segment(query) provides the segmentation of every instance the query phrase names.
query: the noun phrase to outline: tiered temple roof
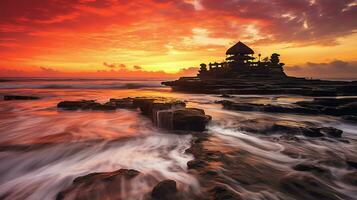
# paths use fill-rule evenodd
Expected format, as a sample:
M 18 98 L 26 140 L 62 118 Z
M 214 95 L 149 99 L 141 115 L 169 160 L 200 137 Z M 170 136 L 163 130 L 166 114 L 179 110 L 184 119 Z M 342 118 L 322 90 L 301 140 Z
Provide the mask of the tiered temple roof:
M 249 47 L 243 43 L 239 41 L 239 42 L 234 45 L 231 47 L 226 51 L 226 55 L 241 55 L 254 54 L 254 51 Z
M 269 60 L 260 61 L 260 53 L 259 56 L 259 60 L 255 62 L 254 51 L 249 47 L 240 41 L 226 51 L 226 62 L 219 62 L 209 63 L 209 67 L 207 70 L 207 65 L 203 63 L 200 66 L 198 77 L 202 79 L 219 78 L 245 77 L 259 77 L 263 78 L 282 77 L 287 77 L 283 70 L 284 63 L 280 63 L 279 56 L 281 55 L 274 53 L 272 54 Z

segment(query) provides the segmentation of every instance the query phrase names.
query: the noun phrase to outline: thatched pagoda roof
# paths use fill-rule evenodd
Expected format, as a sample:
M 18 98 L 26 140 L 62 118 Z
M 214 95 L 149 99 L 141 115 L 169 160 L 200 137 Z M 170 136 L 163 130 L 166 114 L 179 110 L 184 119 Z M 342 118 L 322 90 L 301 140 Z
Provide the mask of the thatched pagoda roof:
M 254 54 L 254 51 L 249 47 L 243 43 L 239 41 L 238 43 L 231 47 L 226 51 L 226 55 L 230 55 L 243 54 Z

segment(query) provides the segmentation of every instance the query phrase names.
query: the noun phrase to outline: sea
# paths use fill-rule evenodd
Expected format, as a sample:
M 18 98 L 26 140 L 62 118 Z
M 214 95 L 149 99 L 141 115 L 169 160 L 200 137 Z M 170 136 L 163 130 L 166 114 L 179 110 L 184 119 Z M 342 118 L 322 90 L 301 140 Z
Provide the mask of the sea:
M 110 172 L 123 168 L 137 170 L 144 174 L 152 176 L 158 180 L 171 179 L 176 181 L 180 189 L 198 193 L 202 192 L 199 180 L 187 168 L 187 162 L 193 159 L 192 155 L 185 153 L 186 149 L 190 147 L 193 136 L 189 134 L 183 135 L 174 134 L 169 130 L 160 129 L 154 126 L 150 119 L 140 114 L 138 110 L 117 109 L 116 111 L 67 111 L 57 109 L 57 103 L 66 100 L 94 100 L 103 103 L 112 98 L 137 97 L 166 97 L 175 98 L 185 101 L 188 107 L 202 108 L 213 119 L 207 127 L 207 132 L 215 138 L 212 142 L 216 149 L 232 149 L 246 152 L 246 157 L 255 159 L 248 160 L 253 168 L 255 162 L 264 163 L 267 170 L 252 176 L 251 179 L 264 180 L 260 186 L 263 190 L 252 190 L 244 185 L 237 183 L 236 190 L 244 199 L 289 199 L 288 195 L 277 191 L 268 176 L 263 176 L 278 171 L 280 175 L 294 173 L 292 166 L 307 161 L 315 162 L 336 160 L 350 158 L 357 159 L 357 124 L 341 120 L 340 118 L 321 115 L 304 115 L 235 111 L 224 110 L 221 105 L 215 102 L 225 99 L 216 94 L 189 94 L 172 91 L 171 88 L 161 85 L 161 80 L 98 78 L 87 79 L 69 78 L 7 78 L 0 81 L 0 95 L 22 95 L 39 96 L 40 100 L 16 101 L 0 101 L 0 199 L 17 200 L 17 199 L 40 200 L 55 199 L 57 193 L 69 187 L 75 178 L 96 172 Z M 271 139 L 279 136 L 268 136 L 265 132 L 255 133 L 241 129 L 241 126 L 266 126 L 273 122 L 298 123 L 311 123 L 326 127 L 334 127 L 344 131 L 343 137 L 347 142 L 328 140 L 307 139 L 302 136 L 298 136 L 302 141 L 297 144 Z M 316 177 L 322 182 L 335 191 L 342 193 L 349 199 L 357 199 L 357 187 L 343 182 L 343 177 L 352 171 L 344 166 L 322 165 L 332 173 L 329 177 Z M 286 105 L 290 105 L 297 101 L 312 100 L 313 97 L 290 95 L 234 95 L 233 99 L 241 102 Z M 123 199 L 144 199 L 155 185 L 152 181 L 142 178 L 130 183 L 132 189 L 126 192 Z M 285 152 L 292 150 L 300 156 L 290 156 Z M 235 173 L 247 173 L 243 170 Z M 217 167 L 222 171 L 226 169 Z

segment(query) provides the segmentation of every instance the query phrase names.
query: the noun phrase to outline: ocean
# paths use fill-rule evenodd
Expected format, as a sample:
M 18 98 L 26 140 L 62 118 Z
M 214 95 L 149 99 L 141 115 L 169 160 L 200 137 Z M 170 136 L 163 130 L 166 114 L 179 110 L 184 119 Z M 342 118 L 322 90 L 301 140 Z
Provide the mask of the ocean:
M 330 173 L 326 176 L 312 175 L 320 182 L 337 194 L 342 194 L 347 199 L 355 199 L 357 195 L 357 187 L 346 183 L 343 179 L 352 170 L 338 164 L 338 160 L 349 158 L 357 159 L 357 125 L 334 117 L 322 115 L 306 115 L 235 111 L 225 110 L 216 101 L 225 99 L 216 94 L 188 94 L 176 92 L 160 84 L 161 80 L 90 79 L 60 78 L 56 79 L 44 78 L 14 78 L 0 84 L 0 95 L 31 95 L 40 97 L 40 100 L 22 101 L 0 101 L 0 199 L 26 199 L 30 200 L 55 199 L 57 193 L 70 186 L 75 178 L 95 172 L 111 172 L 122 168 L 139 170 L 144 175 L 132 182 L 122 199 L 145 199 L 158 180 L 171 179 L 176 181 L 180 190 L 200 195 L 206 189 L 194 174 L 187 169 L 187 162 L 193 159 L 193 155 L 184 152 L 191 146 L 192 135 L 177 135 L 168 130 L 156 128 L 149 119 L 143 116 L 136 110 L 119 109 L 115 111 L 68 111 L 56 109 L 57 103 L 64 100 L 95 100 L 103 103 L 112 98 L 137 97 L 171 97 L 186 101 L 188 107 L 200 108 L 213 118 L 207 128 L 207 133 L 211 135 L 210 140 L 206 142 L 207 147 L 234 157 L 236 161 L 247 165 L 234 172 L 242 175 L 249 174 L 249 180 L 256 180 L 255 187 L 225 176 L 227 184 L 244 199 L 291 199 L 288 192 L 284 193 L 281 188 L 271 177 L 289 176 L 296 171 L 291 166 L 306 162 L 318 163 Z M 346 142 L 336 141 L 332 139 L 308 139 L 303 136 L 297 136 L 299 141 L 280 140 L 280 135 L 271 135 L 266 132 L 248 132 L 246 126 L 258 128 L 268 126 L 274 122 L 296 124 L 313 124 L 326 127 L 334 127 L 344 131 L 343 138 Z M 298 101 L 313 99 L 311 97 L 288 95 L 234 95 L 234 101 L 280 105 L 290 105 Z M 221 164 L 213 167 L 224 175 L 227 170 Z M 250 173 L 253 169 L 257 173 Z

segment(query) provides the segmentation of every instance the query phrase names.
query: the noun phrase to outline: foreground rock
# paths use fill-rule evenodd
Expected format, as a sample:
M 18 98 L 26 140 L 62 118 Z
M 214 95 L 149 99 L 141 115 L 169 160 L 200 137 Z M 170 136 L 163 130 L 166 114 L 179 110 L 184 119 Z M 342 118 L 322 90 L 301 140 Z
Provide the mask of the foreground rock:
M 5 95 L 3 99 L 6 101 L 15 100 L 36 100 L 41 98 L 33 96 L 29 96 L 13 95 Z
M 124 109 L 140 109 L 141 113 L 146 116 L 150 118 L 157 127 L 172 130 L 197 131 L 204 131 L 207 123 L 211 120 L 211 117 L 205 114 L 204 110 L 195 108 L 186 108 L 186 103 L 182 101 L 170 98 L 157 98 L 135 97 L 137 98 L 110 99 L 110 101 L 103 104 L 97 102 L 93 100 L 67 101 L 63 101 L 57 104 L 57 107 L 62 109 L 69 110 L 114 110 L 119 108 Z
M 133 101 L 133 107 L 136 107 L 140 109 L 143 115 L 145 115 L 151 118 L 154 124 L 160 128 L 172 130 L 200 131 L 204 131 L 206 125 L 211 119 L 211 117 L 205 114 L 204 110 L 195 108 L 186 108 L 185 102 L 174 99 L 166 98 L 135 98 Z
M 113 199 L 120 199 L 124 200 L 126 198 L 122 198 L 122 192 L 126 192 L 132 189 L 130 184 L 128 182 L 132 179 L 139 175 L 140 172 L 135 170 L 129 169 L 122 169 L 113 172 L 95 173 L 89 174 L 85 176 L 79 177 L 74 180 L 72 185 L 66 189 L 58 193 L 56 200 L 76 199 L 87 200 L 99 200 L 104 198 Z
M 151 195 L 153 199 L 158 200 L 171 200 L 178 199 L 176 182 L 173 180 L 166 180 L 159 182 L 153 189 Z

